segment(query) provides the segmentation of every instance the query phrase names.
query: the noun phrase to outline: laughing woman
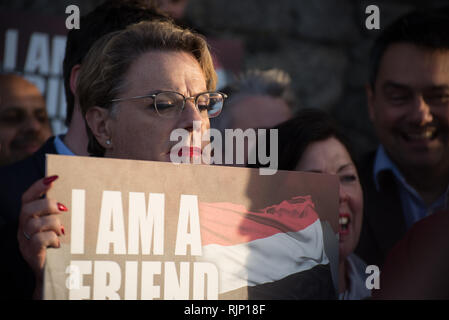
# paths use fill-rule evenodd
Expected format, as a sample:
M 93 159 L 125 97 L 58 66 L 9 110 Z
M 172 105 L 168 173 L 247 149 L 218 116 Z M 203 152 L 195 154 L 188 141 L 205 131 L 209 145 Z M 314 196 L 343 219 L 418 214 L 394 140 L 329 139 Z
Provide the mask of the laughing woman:
M 346 139 L 331 118 L 325 112 L 318 110 L 301 110 L 293 119 L 277 126 L 279 137 L 279 169 L 313 172 L 337 175 L 340 181 L 339 196 L 339 220 L 340 224 L 339 239 L 339 299 L 363 299 L 370 296 L 370 292 L 365 286 L 365 263 L 353 253 L 359 238 L 363 214 L 363 195 L 356 167 L 352 159 Z

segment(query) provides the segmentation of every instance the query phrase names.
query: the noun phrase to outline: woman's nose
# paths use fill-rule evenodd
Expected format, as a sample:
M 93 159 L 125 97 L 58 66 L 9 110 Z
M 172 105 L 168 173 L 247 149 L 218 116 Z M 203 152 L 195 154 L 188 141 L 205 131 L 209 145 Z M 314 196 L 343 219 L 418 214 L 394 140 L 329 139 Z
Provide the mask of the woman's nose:
M 196 106 L 194 100 L 188 99 L 186 99 L 185 105 L 183 110 L 181 114 L 181 122 L 180 126 L 185 129 L 191 131 L 194 129 L 194 122 L 196 121 L 200 121 L 198 122 L 202 123 L 206 121 L 209 121 L 208 117 L 204 117 Z
M 340 182 L 339 187 L 339 202 L 340 204 L 348 201 L 349 197 L 348 194 L 345 189 L 343 185 Z

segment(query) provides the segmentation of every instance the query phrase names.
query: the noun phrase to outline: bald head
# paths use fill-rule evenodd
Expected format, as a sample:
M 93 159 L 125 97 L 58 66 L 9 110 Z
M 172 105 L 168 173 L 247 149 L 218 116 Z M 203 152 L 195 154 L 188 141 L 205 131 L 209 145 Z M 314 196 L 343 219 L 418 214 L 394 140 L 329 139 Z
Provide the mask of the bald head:
M 0 75 L 0 165 L 12 163 L 22 159 L 35 152 L 52 134 L 46 110 L 44 98 L 37 87 L 25 79 L 17 75 L 10 74 Z
M 243 95 L 234 101 L 234 106 L 229 111 L 228 115 L 233 128 L 239 128 L 243 130 L 250 128 L 271 128 L 291 118 L 292 112 L 289 106 L 283 98 L 266 95 L 260 95 Z

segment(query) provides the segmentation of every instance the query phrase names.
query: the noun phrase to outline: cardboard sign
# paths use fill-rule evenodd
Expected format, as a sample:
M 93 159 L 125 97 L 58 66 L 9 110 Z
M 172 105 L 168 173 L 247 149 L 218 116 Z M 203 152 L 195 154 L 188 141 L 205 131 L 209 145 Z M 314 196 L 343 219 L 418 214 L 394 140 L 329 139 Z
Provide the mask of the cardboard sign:
M 47 196 L 67 206 L 70 210 L 60 215 L 66 232 L 59 249 L 48 249 L 45 270 L 44 299 L 318 299 L 335 298 L 336 288 L 336 269 L 338 263 L 338 181 L 336 177 L 321 174 L 279 171 L 274 176 L 261 176 L 256 169 L 100 158 L 47 155 L 47 175 L 60 175 Z

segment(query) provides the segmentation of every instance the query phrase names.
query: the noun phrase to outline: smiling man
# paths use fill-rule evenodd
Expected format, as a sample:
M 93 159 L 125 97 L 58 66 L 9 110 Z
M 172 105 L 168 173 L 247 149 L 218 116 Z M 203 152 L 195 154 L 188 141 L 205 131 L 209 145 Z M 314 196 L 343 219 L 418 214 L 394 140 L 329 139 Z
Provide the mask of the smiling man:
M 0 165 L 4 165 L 12 163 L 25 158 L 39 149 L 40 147 L 52 134 L 49 121 L 46 110 L 45 100 L 37 87 L 25 79 L 17 75 L 11 74 L 4 74 L 0 76 Z
M 414 12 L 402 17 L 385 29 L 375 43 L 372 54 L 370 83 L 367 87 L 369 114 L 380 142 L 378 149 L 362 161 L 361 177 L 366 196 L 366 211 L 358 251 L 368 264 L 382 265 L 385 256 L 392 247 L 414 223 L 444 207 L 449 183 L 449 33 L 449 9 L 443 9 Z

